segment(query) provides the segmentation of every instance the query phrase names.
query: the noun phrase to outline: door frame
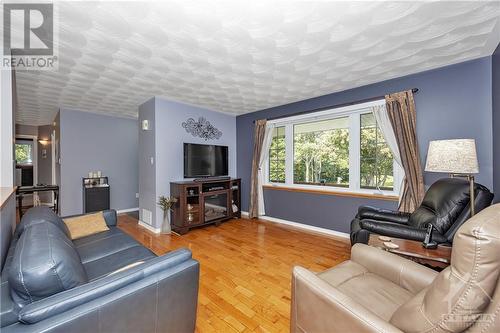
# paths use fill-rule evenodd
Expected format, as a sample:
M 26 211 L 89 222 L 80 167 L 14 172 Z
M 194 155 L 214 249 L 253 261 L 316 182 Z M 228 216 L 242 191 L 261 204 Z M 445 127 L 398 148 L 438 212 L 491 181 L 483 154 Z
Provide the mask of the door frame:
M 55 130 L 52 130 L 51 135 L 51 177 L 52 185 L 56 184 L 56 156 L 55 152 L 56 150 L 55 143 L 55 139 L 56 135 Z M 54 202 L 54 197 L 55 195 L 52 191 L 51 199 L 51 203 L 53 206 Z

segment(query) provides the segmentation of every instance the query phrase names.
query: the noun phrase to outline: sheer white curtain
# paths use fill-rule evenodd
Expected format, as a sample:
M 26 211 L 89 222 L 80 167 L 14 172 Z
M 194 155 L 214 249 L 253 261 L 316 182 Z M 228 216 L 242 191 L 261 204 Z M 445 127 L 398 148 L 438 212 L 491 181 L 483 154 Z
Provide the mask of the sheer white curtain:
M 265 208 L 263 192 L 263 185 L 265 182 L 265 164 L 267 160 L 269 155 L 269 151 L 273 136 L 273 131 L 276 125 L 267 123 L 264 137 L 262 149 L 259 161 L 258 178 L 258 215 L 265 215 Z
M 372 107 L 372 112 L 375 118 L 377 124 L 383 135 L 385 140 L 391 151 L 393 155 L 394 159 L 398 165 L 402 173 L 404 173 L 404 171 L 398 146 L 395 134 L 385 105 L 378 105 Z M 401 186 L 402 182 L 397 185 Z

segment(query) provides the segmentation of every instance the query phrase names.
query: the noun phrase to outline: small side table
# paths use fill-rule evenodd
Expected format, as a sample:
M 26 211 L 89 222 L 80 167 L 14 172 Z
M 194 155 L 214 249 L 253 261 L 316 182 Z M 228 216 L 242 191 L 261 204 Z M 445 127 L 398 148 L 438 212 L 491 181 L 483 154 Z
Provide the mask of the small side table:
M 421 264 L 431 266 L 432 268 L 443 269 L 450 265 L 451 256 L 452 250 L 451 246 L 438 245 L 437 249 L 426 249 L 422 247 L 421 242 L 417 241 L 395 238 L 391 237 L 391 242 L 400 246 L 396 249 L 390 249 L 385 246 L 383 241 L 379 239 L 379 235 L 375 234 L 371 234 L 367 245 L 376 247 L 401 256 Z

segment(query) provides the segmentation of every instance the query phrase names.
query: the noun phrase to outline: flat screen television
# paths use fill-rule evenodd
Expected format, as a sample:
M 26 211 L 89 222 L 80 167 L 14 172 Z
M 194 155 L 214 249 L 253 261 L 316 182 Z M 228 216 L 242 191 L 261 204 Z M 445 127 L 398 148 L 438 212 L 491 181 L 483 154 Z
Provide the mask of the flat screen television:
M 228 146 L 207 145 L 201 144 L 184 143 L 184 178 L 192 178 L 215 177 L 228 176 Z

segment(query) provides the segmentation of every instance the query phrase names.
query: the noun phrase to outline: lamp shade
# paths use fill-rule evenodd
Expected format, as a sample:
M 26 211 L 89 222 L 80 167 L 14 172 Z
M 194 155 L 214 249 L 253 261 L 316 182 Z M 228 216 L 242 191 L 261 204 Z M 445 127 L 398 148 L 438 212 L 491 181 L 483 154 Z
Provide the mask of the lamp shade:
M 425 170 L 431 172 L 438 172 L 454 174 L 473 174 L 479 172 L 475 141 L 474 139 L 455 139 L 451 140 L 441 140 L 431 141 L 429 145 Z

